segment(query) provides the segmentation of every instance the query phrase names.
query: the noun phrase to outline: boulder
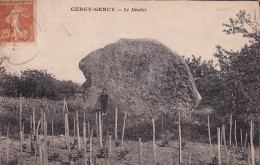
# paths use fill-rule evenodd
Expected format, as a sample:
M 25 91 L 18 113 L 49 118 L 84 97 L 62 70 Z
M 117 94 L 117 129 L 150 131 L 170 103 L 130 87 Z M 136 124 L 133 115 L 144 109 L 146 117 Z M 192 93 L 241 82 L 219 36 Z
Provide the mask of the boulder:
M 161 43 L 155 40 L 143 39 L 120 39 L 118 42 L 110 44 L 100 49 L 93 51 L 80 61 L 79 66 L 87 81 L 82 85 L 87 98 L 87 106 L 93 110 L 97 109 L 100 105 L 99 97 L 103 89 L 106 88 L 109 98 L 109 106 L 112 107 L 118 106 L 119 111 L 126 111 L 134 115 L 155 115 L 162 112 L 169 113 L 177 113 L 179 110 L 185 113 L 191 112 L 192 108 L 198 104 L 201 99 L 190 71 L 183 59 L 177 53 L 172 51 Z

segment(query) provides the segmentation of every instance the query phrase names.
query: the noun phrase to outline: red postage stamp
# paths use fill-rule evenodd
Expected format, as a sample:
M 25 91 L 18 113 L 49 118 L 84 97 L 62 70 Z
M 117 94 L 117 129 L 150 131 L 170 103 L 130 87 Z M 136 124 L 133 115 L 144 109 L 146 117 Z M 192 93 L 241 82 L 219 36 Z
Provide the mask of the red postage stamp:
M 0 0 L 0 43 L 34 43 L 35 41 L 35 11 L 34 0 Z

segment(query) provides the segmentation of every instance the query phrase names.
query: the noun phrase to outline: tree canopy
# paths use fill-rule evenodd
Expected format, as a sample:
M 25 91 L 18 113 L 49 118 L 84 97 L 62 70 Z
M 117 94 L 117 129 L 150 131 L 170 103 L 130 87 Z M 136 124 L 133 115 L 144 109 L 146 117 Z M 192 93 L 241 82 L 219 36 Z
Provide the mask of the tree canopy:
M 7 73 L 3 67 L 2 67 L 0 71 L 1 78 L 0 79 L 1 89 L 0 93 L 2 96 L 17 97 L 21 92 L 23 96 L 29 98 L 41 98 L 45 97 L 51 99 L 59 100 L 64 98 L 65 97 L 69 98 L 70 97 L 75 96 L 79 91 L 79 85 L 71 81 L 64 81 L 58 80 L 51 74 L 50 74 L 45 70 L 28 70 L 22 71 L 20 76 L 13 74 Z
M 255 15 L 253 18 L 242 9 L 236 16 L 235 18 L 230 18 L 228 23 L 223 24 L 224 29 L 223 32 L 229 35 L 241 34 L 243 37 L 248 38 L 249 44 L 245 44 L 243 48 L 239 51 L 227 50 L 218 45 L 216 47 L 216 52 L 214 55 L 218 61 L 218 66 L 214 65 L 212 60 L 208 61 L 202 61 L 201 57 L 197 58 L 194 56 L 190 59 L 185 57 L 186 62 L 190 68 L 195 80 L 196 85 L 203 99 L 198 107 L 204 107 L 208 106 L 215 109 L 214 113 L 217 119 L 223 122 L 227 119 L 229 114 L 233 113 L 236 121 L 246 123 L 251 119 L 255 119 L 257 116 L 257 112 L 259 109 L 260 87 L 260 51 L 259 25 Z

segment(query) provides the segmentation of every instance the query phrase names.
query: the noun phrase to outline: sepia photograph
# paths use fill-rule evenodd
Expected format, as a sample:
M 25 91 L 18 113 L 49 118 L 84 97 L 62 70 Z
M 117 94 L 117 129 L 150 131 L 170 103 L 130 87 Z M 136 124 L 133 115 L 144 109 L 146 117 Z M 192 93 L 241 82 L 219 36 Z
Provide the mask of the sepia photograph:
M 260 165 L 260 42 L 259 1 L 254 1 L 110 1 L 97 0 L 99 1 L 69 0 L 65 1 L 39 0 L 0 0 L 0 165 L 222 165 Z

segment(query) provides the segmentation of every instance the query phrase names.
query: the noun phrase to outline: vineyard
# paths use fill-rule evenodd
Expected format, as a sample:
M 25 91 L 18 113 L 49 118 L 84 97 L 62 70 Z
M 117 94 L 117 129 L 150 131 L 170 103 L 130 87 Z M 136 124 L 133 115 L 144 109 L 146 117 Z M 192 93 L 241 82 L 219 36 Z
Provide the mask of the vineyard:
M 78 99 L 59 101 L 50 101 L 46 99 L 5 98 L 1 96 L 1 164 L 40 164 L 42 165 L 51 164 L 142 164 L 221 164 L 252 164 L 258 161 L 258 149 L 254 145 L 255 126 L 252 121 L 250 130 L 237 130 L 236 121 L 232 121 L 232 116 L 230 116 L 231 125 L 224 125 L 215 131 L 210 125 L 210 116 L 201 118 L 205 118 L 206 125 L 197 126 L 193 123 L 187 125 L 181 118 L 181 113 L 177 114 L 176 118 L 169 120 L 169 116 L 165 115 L 155 119 L 151 117 L 150 121 L 144 121 L 140 120 L 135 122 L 131 114 L 121 112 L 117 108 L 108 112 L 105 116 L 97 111 L 89 111 L 83 107 L 83 99 Z M 202 127 L 208 136 L 202 136 L 202 132 L 195 130 Z M 168 132 L 170 136 L 164 138 Z

